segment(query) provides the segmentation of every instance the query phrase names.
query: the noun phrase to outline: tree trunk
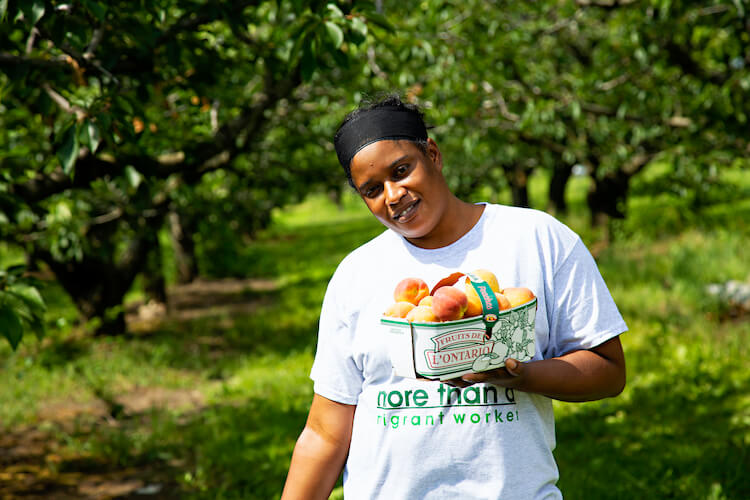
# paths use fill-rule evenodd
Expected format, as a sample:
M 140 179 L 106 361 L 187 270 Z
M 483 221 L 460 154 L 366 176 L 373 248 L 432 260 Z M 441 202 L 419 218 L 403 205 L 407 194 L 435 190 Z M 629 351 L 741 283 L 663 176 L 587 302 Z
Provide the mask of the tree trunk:
M 342 202 L 342 191 L 341 187 L 330 187 L 327 192 L 328 198 L 334 203 L 335 203 L 339 210 L 343 210 L 344 208 Z
M 572 174 L 573 165 L 565 163 L 556 163 L 552 176 L 549 183 L 548 200 L 548 210 L 555 214 L 563 214 L 567 213 L 567 205 L 565 197 L 566 186 Z
M 621 170 L 617 171 L 606 175 L 600 179 L 593 177 L 593 183 L 587 195 L 587 203 L 590 211 L 591 219 L 591 225 L 595 227 L 600 226 L 610 218 L 622 219 L 626 216 L 622 208 L 626 202 L 629 185 L 629 176 L 625 175 Z
M 173 211 L 169 213 L 168 220 L 171 240 L 174 251 L 177 270 L 177 282 L 181 284 L 190 283 L 198 276 L 197 262 L 195 256 L 195 246 L 193 238 L 194 230 L 193 226 L 188 219 L 190 218 Z
M 630 179 L 644 169 L 656 154 L 649 152 L 635 155 L 627 162 L 614 171 L 606 174 L 599 179 L 596 175 L 596 168 L 591 168 L 593 183 L 586 198 L 590 210 L 592 226 L 600 225 L 611 218 L 624 220 Z
M 71 260 L 64 262 L 57 261 L 48 250 L 34 249 L 34 258 L 45 262 L 54 273 L 57 280 L 73 300 L 82 316 L 87 320 L 97 318 L 101 321 L 95 332 L 96 335 L 118 335 L 124 333 L 126 329 L 123 302 L 123 298 L 131 287 L 136 275 L 144 269 L 149 253 L 157 248 L 158 243 L 153 224 L 139 224 L 142 236 L 134 240 L 116 263 L 105 257 L 84 253 L 80 260 Z M 114 255 L 114 252 L 104 252 L 105 255 Z
M 512 201 L 512 205 L 520 207 L 529 207 L 528 184 L 528 176 L 530 171 L 518 165 L 515 165 L 511 167 L 504 167 L 504 173 L 511 189 Z
M 47 253 L 37 252 L 37 257 L 46 263 L 54 273 L 58 281 L 73 300 L 82 316 L 87 320 L 100 317 L 101 322 L 96 330 L 97 334 L 117 335 L 125 332 L 124 311 L 122 307 L 122 299 L 132 283 L 133 277 L 127 275 L 110 262 L 104 261 L 89 255 L 85 255 L 78 261 L 59 262 Z
M 146 260 L 145 267 L 143 275 L 144 279 L 144 287 L 147 297 L 155 301 L 167 305 L 168 299 L 166 288 L 166 282 L 163 270 L 162 259 L 162 252 L 157 240 Z

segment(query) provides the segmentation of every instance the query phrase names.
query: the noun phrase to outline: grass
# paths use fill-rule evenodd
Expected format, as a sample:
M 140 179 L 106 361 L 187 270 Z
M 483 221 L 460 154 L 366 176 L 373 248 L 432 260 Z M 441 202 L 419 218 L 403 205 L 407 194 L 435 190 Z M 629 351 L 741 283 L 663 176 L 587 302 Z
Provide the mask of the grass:
M 47 488 L 75 479 L 132 470 L 163 485 L 180 498 L 266 499 L 279 497 L 296 437 L 304 424 L 312 390 L 308 375 L 314 354 L 318 312 L 328 279 L 344 255 L 382 230 L 357 200 L 345 195 L 342 208 L 316 195 L 300 205 L 274 213 L 274 224 L 250 244 L 241 246 L 233 265 L 247 276 L 267 280 L 272 286 L 255 288 L 250 284 L 233 298 L 245 308 L 208 310 L 205 315 L 150 324 L 121 338 L 91 338 L 78 327 L 71 304 L 53 283 L 43 292 L 50 305 L 48 338 L 41 342 L 26 337 L 17 353 L 0 343 L 0 366 L 6 382 L 0 386 L 0 430 L 22 443 L 33 430 L 49 435 L 43 456 L 30 455 L 17 459 L 46 480 Z M 663 200 L 644 196 L 630 200 L 630 218 L 616 227 L 616 242 L 598 253 L 598 264 L 629 326 L 623 340 L 628 362 L 628 387 L 619 398 L 584 404 L 555 403 L 560 486 L 567 498 L 638 498 L 735 499 L 750 498 L 750 416 L 749 315 L 738 316 L 705 290 L 710 283 L 750 279 L 750 230 L 744 221 L 744 201 L 713 206 L 701 218 L 661 219 L 653 211 L 664 211 Z M 571 214 L 563 218 L 592 245 L 601 234 L 588 228 L 583 205 L 587 180 L 575 178 L 570 187 Z M 17 468 L 0 459 L 0 492 L 12 491 Z M 532 177 L 531 201 L 544 199 L 544 179 Z M 341 498 L 340 487 L 331 498 Z M 738 181 L 750 185 L 747 175 Z
M 625 244 L 611 249 L 598 263 L 631 330 L 622 338 L 628 361 L 628 387 L 618 399 L 580 405 L 556 403 L 558 446 L 557 454 L 562 474 L 560 485 L 563 491 L 582 492 L 592 498 L 747 498 L 750 493 L 750 483 L 746 476 L 750 460 L 750 398 L 747 394 L 750 372 L 745 361 L 749 356 L 750 325 L 747 317 L 736 319 L 725 316 L 720 303 L 706 293 L 705 287 L 708 283 L 747 278 L 750 259 L 745 236 L 725 233 L 690 232 L 663 239 L 647 248 Z

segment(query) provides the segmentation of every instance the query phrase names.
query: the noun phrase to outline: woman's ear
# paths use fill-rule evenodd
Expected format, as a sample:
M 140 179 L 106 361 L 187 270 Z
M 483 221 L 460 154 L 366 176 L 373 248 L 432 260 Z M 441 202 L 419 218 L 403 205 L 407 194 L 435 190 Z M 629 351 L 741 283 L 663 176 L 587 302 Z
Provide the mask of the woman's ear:
M 435 141 L 431 138 L 427 138 L 427 154 L 434 164 L 438 171 L 442 171 L 443 166 L 442 155 L 440 150 L 438 146 Z

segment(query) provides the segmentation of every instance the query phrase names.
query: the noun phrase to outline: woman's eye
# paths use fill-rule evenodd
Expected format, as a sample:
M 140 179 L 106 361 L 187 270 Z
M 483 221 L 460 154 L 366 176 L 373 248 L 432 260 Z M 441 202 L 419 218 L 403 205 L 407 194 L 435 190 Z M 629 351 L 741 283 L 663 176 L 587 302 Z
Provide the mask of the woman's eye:
M 408 171 L 409 166 L 405 164 L 406 165 L 401 165 L 397 167 L 394 171 L 394 173 L 397 177 L 401 177 L 405 175 Z
M 380 186 L 374 186 L 366 189 L 364 193 L 364 196 L 370 198 L 377 196 L 380 190 Z

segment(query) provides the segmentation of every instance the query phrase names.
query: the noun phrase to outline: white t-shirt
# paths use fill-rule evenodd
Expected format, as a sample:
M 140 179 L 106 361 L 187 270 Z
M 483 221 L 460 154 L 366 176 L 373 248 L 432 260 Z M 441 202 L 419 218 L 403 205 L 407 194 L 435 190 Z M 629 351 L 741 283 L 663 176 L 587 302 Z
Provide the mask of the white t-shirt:
M 555 443 L 552 403 L 548 397 L 478 383 L 462 390 L 439 382 L 408 379 L 393 375 L 380 319 L 385 308 L 393 302 L 393 289 L 402 278 L 418 277 L 430 286 L 455 271 L 491 270 L 497 277 L 501 288 L 520 286 L 531 288 L 538 300 L 535 330 L 536 360 L 554 357 L 570 351 L 595 347 L 627 329 L 588 250 L 575 233 L 546 213 L 534 210 L 487 204 L 479 222 L 459 240 L 446 247 L 431 250 L 416 247 L 389 229 L 344 258 L 329 283 L 322 308 L 317 352 L 311 374 L 316 394 L 341 403 L 356 405 L 351 444 L 344 472 L 344 493 L 346 500 L 399 499 L 537 499 L 562 498 L 556 486 L 558 471 L 552 453 Z

